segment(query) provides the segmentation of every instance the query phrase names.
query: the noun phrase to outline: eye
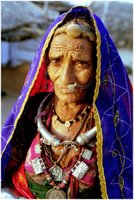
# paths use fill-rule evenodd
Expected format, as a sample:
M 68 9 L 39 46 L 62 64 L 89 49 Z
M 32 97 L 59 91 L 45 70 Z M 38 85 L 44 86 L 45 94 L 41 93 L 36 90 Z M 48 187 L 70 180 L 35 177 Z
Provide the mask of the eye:
M 77 61 L 77 64 L 84 65 L 88 63 L 84 61 Z
M 55 65 L 55 66 L 60 64 L 62 60 L 61 58 L 53 58 L 55 59 L 51 59 L 50 62 L 51 64 Z
M 76 62 L 75 63 L 75 68 L 79 70 L 80 69 L 85 69 L 89 67 L 90 65 L 91 64 L 85 61 L 78 61 Z

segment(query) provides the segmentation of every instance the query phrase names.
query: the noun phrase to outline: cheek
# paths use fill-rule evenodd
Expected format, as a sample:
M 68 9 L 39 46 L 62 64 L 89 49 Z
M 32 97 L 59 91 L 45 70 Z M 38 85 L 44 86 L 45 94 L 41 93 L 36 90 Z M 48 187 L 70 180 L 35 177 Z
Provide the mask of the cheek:
M 81 84 L 85 84 L 90 81 L 93 77 L 93 70 L 84 70 L 84 71 L 77 74 L 76 75 L 76 76 L 78 80 Z
M 55 80 L 58 76 L 58 74 L 56 69 L 50 66 L 49 66 L 47 71 L 50 78 L 54 83 Z

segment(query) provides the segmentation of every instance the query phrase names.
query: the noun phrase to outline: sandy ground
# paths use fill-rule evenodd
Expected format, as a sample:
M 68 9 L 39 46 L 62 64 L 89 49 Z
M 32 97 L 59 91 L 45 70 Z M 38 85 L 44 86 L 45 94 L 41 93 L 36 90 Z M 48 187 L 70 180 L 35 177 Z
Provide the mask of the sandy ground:
M 30 64 L 28 63 L 16 68 L 13 69 L 9 68 L 3 68 L 2 71 L 2 91 L 3 91 L 7 94 L 4 96 L 2 96 L 1 101 L 1 127 L 2 127 L 8 115 L 10 110 L 17 99 L 19 95 L 24 81 Z M 130 77 L 131 83 L 133 78 L 131 74 Z

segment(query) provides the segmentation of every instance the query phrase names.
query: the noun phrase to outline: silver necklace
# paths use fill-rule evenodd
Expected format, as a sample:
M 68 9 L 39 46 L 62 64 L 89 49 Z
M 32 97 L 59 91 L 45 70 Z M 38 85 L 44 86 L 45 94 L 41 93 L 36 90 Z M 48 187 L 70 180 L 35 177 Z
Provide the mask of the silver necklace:
M 57 146 L 61 145 L 61 142 L 59 138 L 58 138 L 47 130 L 43 123 L 41 119 L 41 116 L 38 115 L 42 112 L 43 106 L 48 98 L 51 94 L 50 92 L 44 99 L 41 103 L 39 107 L 37 116 L 40 116 L 38 117 L 37 118 L 37 124 L 38 130 L 41 134 L 44 139 L 44 143 L 48 145 Z M 88 131 L 84 133 L 82 133 L 79 135 L 77 137 L 75 141 L 77 144 L 82 145 L 86 144 L 96 135 L 97 129 L 95 125 L 93 128 L 92 128 Z M 73 141 L 66 141 L 68 143 Z

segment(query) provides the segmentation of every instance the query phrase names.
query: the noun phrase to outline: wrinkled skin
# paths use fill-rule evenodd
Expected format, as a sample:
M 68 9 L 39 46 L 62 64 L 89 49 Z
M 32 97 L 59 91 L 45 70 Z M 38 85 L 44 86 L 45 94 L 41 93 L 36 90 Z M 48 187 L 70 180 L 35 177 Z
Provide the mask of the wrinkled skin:
M 81 85 L 84 85 L 91 81 L 94 75 L 94 71 L 93 67 L 94 65 L 93 60 L 93 48 L 92 43 L 85 39 L 81 38 L 71 38 L 64 34 L 59 34 L 53 38 L 52 42 L 51 42 L 48 54 L 49 61 L 48 68 L 48 72 L 50 79 L 54 82 L 55 100 L 55 110 L 57 114 L 62 121 L 70 120 L 71 119 L 75 119 L 78 113 L 82 110 L 85 105 L 85 101 L 86 89 L 75 88 L 72 92 L 68 90 L 68 84 L 77 83 Z M 52 116 L 51 132 L 59 137 L 64 140 L 71 140 L 76 133 L 80 125 L 80 122 L 74 123 L 67 132 L 65 125 L 59 125 L 57 121 L 54 121 Z M 76 151 L 72 148 L 64 157 L 60 163 L 63 167 L 67 166 L 70 160 L 74 157 L 80 154 L 82 148 L 78 148 L 78 151 Z M 57 160 L 61 153 L 60 148 L 64 147 L 59 146 L 57 147 L 52 147 L 53 155 L 56 160 Z
M 80 84 L 83 85 L 87 84 L 92 78 L 93 76 L 93 58 L 92 60 L 93 52 L 93 48 L 91 43 L 85 39 L 81 38 L 71 38 L 64 34 L 61 34 L 54 37 L 51 43 L 49 51 L 49 60 L 50 60 L 48 68 L 48 73 L 50 77 L 54 84 L 54 87 L 55 93 L 59 100 L 64 102 L 65 103 L 69 104 L 70 103 L 77 103 L 82 100 L 84 99 L 86 91 L 78 88 L 71 92 L 68 91 L 67 86 L 68 84 L 75 83 L 75 82 Z

